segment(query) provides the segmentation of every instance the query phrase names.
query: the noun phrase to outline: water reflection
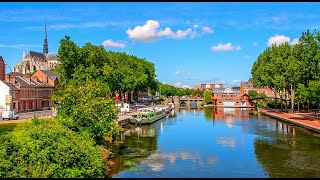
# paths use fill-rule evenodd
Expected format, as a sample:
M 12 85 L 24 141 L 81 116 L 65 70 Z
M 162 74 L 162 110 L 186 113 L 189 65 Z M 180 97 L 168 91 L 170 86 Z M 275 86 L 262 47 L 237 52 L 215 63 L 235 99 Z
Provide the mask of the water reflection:
M 113 173 L 113 177 L 320 177 L 320 141 L 319 135 L 316 135 L 305 130 L 262 115 L 255 115 L 250 112 L 250 109 L 233 108 L 229 109 L 219 108 L 207 108 L 202 110 L 188 109 L 176 109 L 171 112 L 170 116 L 151 125 L 138 126 L 128 126 L 122 134 L 122 139 L 124 143 L 119 149 L 116 160 L 116 167 Z M 134 171 L 122 164 L 129 160 L 138 163 Z

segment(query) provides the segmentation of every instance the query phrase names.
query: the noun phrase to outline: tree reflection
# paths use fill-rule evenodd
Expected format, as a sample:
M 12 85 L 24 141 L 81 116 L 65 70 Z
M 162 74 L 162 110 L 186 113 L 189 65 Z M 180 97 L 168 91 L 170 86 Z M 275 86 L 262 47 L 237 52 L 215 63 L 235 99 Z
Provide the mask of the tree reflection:
M 264 134 L 264 138 L 259 138 L 255 139 L 254 144 L 256 157 L 258 161 L 263 167 L 270 177 L 274 178 L 293 177 L 291 178 L 308 177 L 320 177 L 320 140 L 309 134 L 303 133 L 300 134 L 298 129 L 297 132 L 297 136 L 291 136 L 290 134 L 284 135 L 277 135 L 267 132 L 259 134 Z M 281 130 L 283 126 L 279 129 L 283 132 L 287 131 L 283 127 L 283 131 Z
M 134 164 L 140 164 L 143 159 L 149 156 L 153 153 L 158 149 L 157 134 L 159 133 L 160 125 L 159 123 L 154 123 L 156 124 L 148 125 L 137 126 L 131 125 L 127 126 L 124 131 L 120 135 L 120 140 L 124 142 L 113 149 L 115 153 L 113 159 L 114 164 L 112 167 L 111 171 L 107 177 L 111 177 L 121 171 L 131 167 L 124 166 L 126 162 L 134 162 Z

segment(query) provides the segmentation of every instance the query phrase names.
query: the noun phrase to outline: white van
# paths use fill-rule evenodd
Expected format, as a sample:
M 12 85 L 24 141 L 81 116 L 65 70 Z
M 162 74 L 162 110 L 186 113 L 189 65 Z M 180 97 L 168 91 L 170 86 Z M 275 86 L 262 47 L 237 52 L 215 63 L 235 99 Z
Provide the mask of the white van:
M 18 119 L 19 118 L 18 114 L 14 111 L 3 111 L 2 114 L 2 118 L 3 120 L 6 119 L 10 119 L 8 120 L 13 119 Z

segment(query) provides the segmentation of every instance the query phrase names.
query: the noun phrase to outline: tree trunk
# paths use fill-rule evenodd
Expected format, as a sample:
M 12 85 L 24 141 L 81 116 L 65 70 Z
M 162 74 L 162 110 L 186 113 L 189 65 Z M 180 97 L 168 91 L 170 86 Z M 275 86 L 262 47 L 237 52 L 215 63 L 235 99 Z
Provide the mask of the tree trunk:
M 279 91 L 280 97 L 280 103 L 281 111 L 283 111 L 283 98 L 281 93 Z
M 294 112 L 294 88 L 291 83 L 291 108 L 293 114 Z M 299 107 L 298 106 L 298 108 L 299 108 Z M 298 109 L 298 111 L 299 111 L 299 110 Z
M 286 88 L 284 88 L 285 100 L 285 111 L 288 112 L 287 105 L 287 92 Z
M 308 114 L 310 111 L 310 103 L 311 102 L 307 101 L 308 109 Z
M 300 105 L 299 101 L 297 101 L 298 105 L 297 103 L 298 107 L 298 114 L 299 112 L 299 105 Z
M 130 101 L 131 103 L 132 99 L 131 92 L 130 90 L 128 93 L 128 101 Z
M 275 95 L 274 99 L 275 101 L 275 109 L 277 109 L 277 92 L 275 91 L 273 91 Z

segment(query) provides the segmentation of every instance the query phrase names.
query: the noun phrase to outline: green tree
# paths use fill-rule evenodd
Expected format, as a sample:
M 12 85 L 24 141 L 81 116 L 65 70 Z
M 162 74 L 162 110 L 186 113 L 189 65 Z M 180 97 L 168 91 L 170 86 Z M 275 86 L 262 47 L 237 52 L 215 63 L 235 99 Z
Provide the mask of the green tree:
M 249 90 L 248 93 L 249 97 L 252 98 L 257 98 L 258 96 L 258 92 L 255 90 Z
M 204 100 L 203 101 L 208 104 L 212 103 L 212 90 L 205 90 L 203 94 Z
M 92 178 L 94 177 L 103 178 L 107 170 L 104 168 L 103 157 L 98 147 L 92 139 L 72 131 L 54 120 L 48 119 L 40 119 L 35 118 L 30 121 L 19 125 L 11 132 L 6 136 L 6 140 L 2 145 L 0 149 L 0 178 L 60 178 L 58 177 L 70 178 L 80 177 L 85 178 Z

